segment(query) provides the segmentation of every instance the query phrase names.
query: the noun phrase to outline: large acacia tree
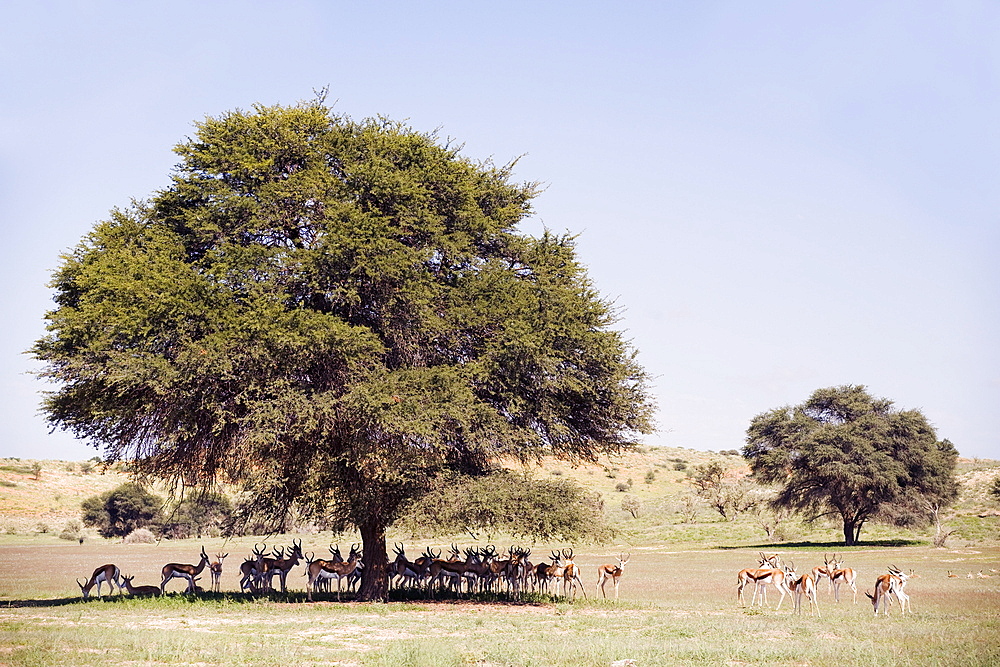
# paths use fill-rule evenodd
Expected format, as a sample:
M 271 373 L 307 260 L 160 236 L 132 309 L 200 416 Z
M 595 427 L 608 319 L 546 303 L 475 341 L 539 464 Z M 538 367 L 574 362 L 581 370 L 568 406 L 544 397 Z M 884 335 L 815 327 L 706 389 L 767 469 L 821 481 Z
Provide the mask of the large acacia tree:
M 292 106 L 257 107 L 206 119 L 176 150 L 181 159 L 169 187 L 124 210 L 116 210 L 64 258 L 53 279 L 57 307 L 47 315 L 48 333 L 32 350 L 57 388 L 46 395 L 44 409 L 51 424 L 91 441 L 109 460 L 132 459 L 137 473 L 208 485 L 220 480 L 245 483 L 258 510 L 278 516 L 294 503 L 324 512 L 328 521 L 358 528 L 367 560 L 360 597 L 374 600 L 386 594 L 385 530 L 446 471 L 480 475 L 501 457 L 529 459 L 545 454 L 584 460 L 623 449 L 651 424 L 646 375 L 618 330 L 613 307 L 597 293 L 575 255 L 573 238 L 546 233 L 536 239 L 516 231 L 538 188 L 511 182 L 511 167 L 470 161 L 455 147 L 383 117 L 358 122 L 336 114 L 319 99 Z
M 954 473 L 958 453 L 948 440 L 938 441 L 935 431 L 920 410 L 894 410 L 892 401 L 871 396 L 864 386 L 840 386 L 816 390 L 806 402 L 794 407 L 783 407 L 760 414 L 752 420 L 743 452 L 757 481 L 781 487 L 773 506 L 822 515 L 835 514 L 842 522 L 845 545 L 857 544 L 863 525 L 871 519 L 901 520 L 924 506 L 951 502 L 958 494 Z

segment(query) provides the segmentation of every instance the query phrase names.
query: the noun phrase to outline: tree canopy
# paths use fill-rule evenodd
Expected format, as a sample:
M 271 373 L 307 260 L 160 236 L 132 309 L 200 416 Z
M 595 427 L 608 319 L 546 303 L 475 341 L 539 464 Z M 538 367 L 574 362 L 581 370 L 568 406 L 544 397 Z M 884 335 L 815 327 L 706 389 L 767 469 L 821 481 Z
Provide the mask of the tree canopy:
M 135 483 L 125 483 L 107 492 L 84 499 L 81 504 L 82 518 L 86 525 L 95 526 L 102 537 L 124 537 L 139 528 L 156 524 L 160 520 L 163 500 Z
M 615 308 L 598 294 L 576 257 L 573 237 L 546 233 L 537 238 L 518 233 L 516 225 L 530 213 L 536 185 L 511 183 L 512 167 L 473 162 L 451 144 L 383 117 L 354 122 L 315 100 L 292 106 L 259 106 L 199 122 L 196 134 L 174 149 L 181 158 L 169 187 L 126 209 L 115 210 L 64 258 L 53 279 L 56 308 L 47 315 L 49 333 L 32 348 L 57 389 L 47 394 L 43 407 L 50 423 L 91 441 L 109 460 L 130 459 L 139 473 L 206 485 L 220 479 L 246 484 L 264 513 L 279 513 L 298 502 L 361 531 L 367 558 L 361 597 L 378 598 L 385 593 L 384 531 L 441 471 L 485 473 L 500 456 L 528 460 L 548 454 L 580 461 L 619 451 L 652 426 L 646 376 L 616 324 Z
M 871 396 L 864 386 L 840 386 L 816 390 L 806 402 L 794 407 L 782 407 L 758 415 L 752 420 L 743 452 L 757 481 L 781 487 L 773 503 L 777 507 L 839 516 L 847 545 L 857 544 L 863 525 L 871 519 L 902 520 L 912 514 L 908 509 L 950 502 L 958 495 L 954 473 L 958 453 L 948 440 L 938 441 L 935 431 L 920 410 L 894 410 L 892 401 Z

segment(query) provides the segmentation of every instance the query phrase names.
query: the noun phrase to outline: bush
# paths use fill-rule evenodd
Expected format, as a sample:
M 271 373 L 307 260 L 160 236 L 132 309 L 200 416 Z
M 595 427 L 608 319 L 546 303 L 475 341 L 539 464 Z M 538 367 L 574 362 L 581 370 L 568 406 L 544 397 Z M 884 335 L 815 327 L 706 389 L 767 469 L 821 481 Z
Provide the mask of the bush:
M 637 518 L 642 507 L 641 501 L 636 496 L 628 495 L 622 499 L 621 506 L 622 510 L 631 514 L 633 518 Z
M 631 485 L 625 482 L 618 482 L 615 487 L 615 491 L 620 492 L 625 492 L 630 491 Z
M 505 532 L 518 537 L 533 537 L 539 540 L 560 540 L 573 541 L 584 539 L 602 541 L 611 534 L 603 519 L 603 505 L 598 494 L 590 492 L 569 479 L 551 479 L 537 480 L 511 472 L 499 472 L 478 478 L 456 476 L 441 480 L 439 487 L 424 497 L 398 524 L 414 533 L 443 535 L 484 530 L 490 536 Z
M 35 531 L 42 534 L 47 534 L 51 528 L 47 524 L 43 522 L 39 522 L 36 526 Z
M 123 541 L 127 544 L 154 544 L 157 540 L 153 532 L 146 528 L 139 528 L 126 535 Z
M 645 483 L 650 484 L 654 482 L 656 478 L 656 474 L 654 470 L 649 470 L 646 474 L 644 480 Z
M 78 519 L 70 519 L 65 524 L 59 536 L 60 539 L 75 541 L 81 540 L 84 536 L 84 527 L 82 521 Z
M 676 462 L 673 467 L 674 470 L 679 471 L 683 471 L 687 469 L 687 464 L 684 462 Z

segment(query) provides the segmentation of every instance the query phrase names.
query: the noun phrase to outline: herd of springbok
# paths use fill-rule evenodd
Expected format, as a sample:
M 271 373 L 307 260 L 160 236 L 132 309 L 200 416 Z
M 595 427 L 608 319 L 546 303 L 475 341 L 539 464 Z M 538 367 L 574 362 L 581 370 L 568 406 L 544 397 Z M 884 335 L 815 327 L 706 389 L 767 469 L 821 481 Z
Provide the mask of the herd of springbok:
M 531 550 L 512 546 L 504 553 L 498 552 L 495 546 L 460 548 L 453 544 L 447 558 L 442 558 L 442 552 L 429 547 L 417 559 L 407 559 L 403 543 L 394 545 L 395 558 L 389 562 L 390 587 L 421 590 L 432 599 L 444 591 L 459 596 L 481 592 L 503 592 L 518 598 L 523 591 L 558 594 L 574 599 L 578 590 L 586 597 L 580 568 L 575 562 L 573 549 L 552 550 L 548 560 L 535 564 L 530 561 Z M 253 593 L 275 591 L 274 578 L 278 576 L 281 593 L 287 592 L 287 574 L 302 561 L 305 565 L 307 598 L 312 602 L 314 592 L 330 592 L 333 580 L 337 581 L 337 600 L 341 599 L 342 585 L 345 581 L 349 591 L 355 590 L 364 568 L 363 554 L 359 545 L 352 545 L 346 559 L 337 544 L 329 546 L 330 559 L 317 559 L 314 553 L 303 554 L 301 542 L 294 539 L 290 547 L 273 547 L 269 553 L 266 546 L 255 545 L 252 553 L 240 566 L 240 592 Z M 101 585 L 106 582 L 112 594 L 118 586 L 120 595 L 126 591 L 132 596 L 154 596 L 164 594 L 167 583 L 175 577 L 187 581 L 186 594 L 204 591 L 196 582 L 207 566 L 211 574 L 213 592 L 219 592 L 224 559 L 230 554 L 220 552 L 212 562 L 202 547 L 198 564 L 167 563 L 161 570 L 162 580 L 159 585 L 132 586 L 133 577 L 123 577 L 117 565 L 109 564 L 96 568 L 88 581 L 76 580 L 84 599 L 88 599 L 93 588 L 97 588 L 98 597 L 102 597 Z M 630 555 L 621 553 L 615 563 L 599 565 L 597 587 L 607 599 L 605 585 L 613 583 L 614 599 L 618 600 L 620 580 Z
M 557 594 L 573 599 L 578 591 L 587 596 L 573 549 L 552 550 L 547 561 L 531 563 L 531 550 L 512 546 L 504 553 L 499 553 L 494 546 L 460 548 L 453 544 L 447 558 L 442 558 L 442 551 L 428 547 L 414 560 L 408 560 L 403 543 L 393 545 L 395 558 L 389 562 L 390 587 L 422 590 L 432 599 L 444 591 L 457 596 L 482 592 L 504 592 L 516 598 L 524 591 Z M 337 581 L 337 600 L 341 599 L 342 585 L 345 581 L 348 591 L 354 591 L 365 567 L 360 546 L 354 543 L 345 559 L 338 545 L 329 546 L 330 559 L 317 559 L 314 553 L 304 554 L 300 541 L 294 539 L 290 547 L 275 547 L 269 552 L 258 544 L 240 566 L 240 592 L 257 593 L 275 591 L 274 578 L 278 577 L 281 593 L 287 592 L 287 575 L 300 561 L 305 563 L 307 599 L 312 601 L 314 592 L 330 592 L 333 580 Z M 792 597 L 794 613 L 802 613 L 802 598 L 808 600 L 809 612 L 820 615 L 816 589 L 821 579 L 827 579 L 828 589 L 839 604 L 841 585 L 852 590 L 853 603 L 857 604 L 857 573 L 836 554 L 824 557 L 824 564 L 799 575 L 794 562 L 784 563 L 777 553 L 769 555 L 759 552 L 758 567 L 740 570 L 738 576 L 737 601 L 745 607 L 744 590 L 752 582 L 754 589 L 749 606 L 766 605 L 767 587 L 773 587 L 780 595 L 776 609 L 780 609 L 786 595 Z M 187 581 L 186 593 L 197 593 L 203 590 L 197 583 L 200 575 L 208 566 L 214 592 L 219 592 L 223 563 L 229 553 L 219 553 L 212 562 L 202 547 L 198 564 L 167 563 L 161 570 L 162 580 L 159 585 L 133 586 L 133 576 L 122 576 L 118 566 L 109 564 L 98 567 L 86 583 L 76 580 L 86 600 L 95 586 L 101 598 L 101 584 L 107 583 L 111 594 L 118 586 L 119 592 L 136 596 L 164 594 L 166 585 L 173 577 Z M 893 565 L 888 572 L 877 577 L 873 592 L 866 592 L 877 616 L 880 609 L 887 615 L 894 599 L 904 615 L 910 606 L 909 596 L 904 590 L 913 573 L 906 574 Z M 630 554 L 620 554 L 616 562 L 598 566 L 597 587 L 607 599 L 606 584 L 612 582 L 616 601 L 619 596 L 619 584 Z
M 835 601 L 840 603 L 840 586 L 847 585 L 853 593 L 853 603 L 857 604 L 857 572 L 852 568 L 844 567 L 844 560 L 835 553 L 832 557 L 824 555 L 824 564 L 799 575 L 793 561 L 785 564 L 777 553 L 769 555 L 760 552 L 757 568 L 742 569 L 738 574 L 737 599 L 741 606 L 745 606 L 743 593 L 746 586 L 753 582 L 754 590 L 750 605 L 766 604 L 767 586 L 772 586 L 781 594 L 776 609 L 780 608 L 786 594 L 792 598 L 795 613 L 802 613 L 802 597 L 808 599 L 810 612 L 820 616 L 817 596 L 817 587 L 820 580 L 827 579 L 829 592 L 833 593 Z M 893 598 L 899 603 L 903 615 L 910 606 L 909 596 L 904 589 L 913 572 L 905 573 L 895 566 L 890 566 L 887 573 L 877 576 L 873 593 L 865 592 L 866 596 L 872 601 L 875 615 L 879 613 L 880 606 L 884 614 L 888 614 Z

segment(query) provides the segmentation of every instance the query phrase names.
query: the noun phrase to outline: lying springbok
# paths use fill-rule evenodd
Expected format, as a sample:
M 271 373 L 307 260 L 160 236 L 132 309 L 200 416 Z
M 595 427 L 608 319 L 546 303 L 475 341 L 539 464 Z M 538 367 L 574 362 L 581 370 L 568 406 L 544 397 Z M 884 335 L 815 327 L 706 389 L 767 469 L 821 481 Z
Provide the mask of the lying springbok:
M 155 585 L 151 585 L 133 586 L 132 583 L 134 576 L 123 576 L 124 585 L 130 596 L 157 596 L 161 595 L 161 591 L 159 587 Z
M 86 583 L 81 583 L 81 580 L 77 579 L 77 584 L 81 589 L 84 600 L 88 599 L 92 589 L 96 584 L 99 598 L 103 597 L 101 593 L 101 584 L 107 581 L 112 595 L 114 592 L 114 586 L 118 585 L 120 595 L 123 587 L 120 578 L 120 570 L 115 564 L 105 564 L 95 569 L 90 578 Z

